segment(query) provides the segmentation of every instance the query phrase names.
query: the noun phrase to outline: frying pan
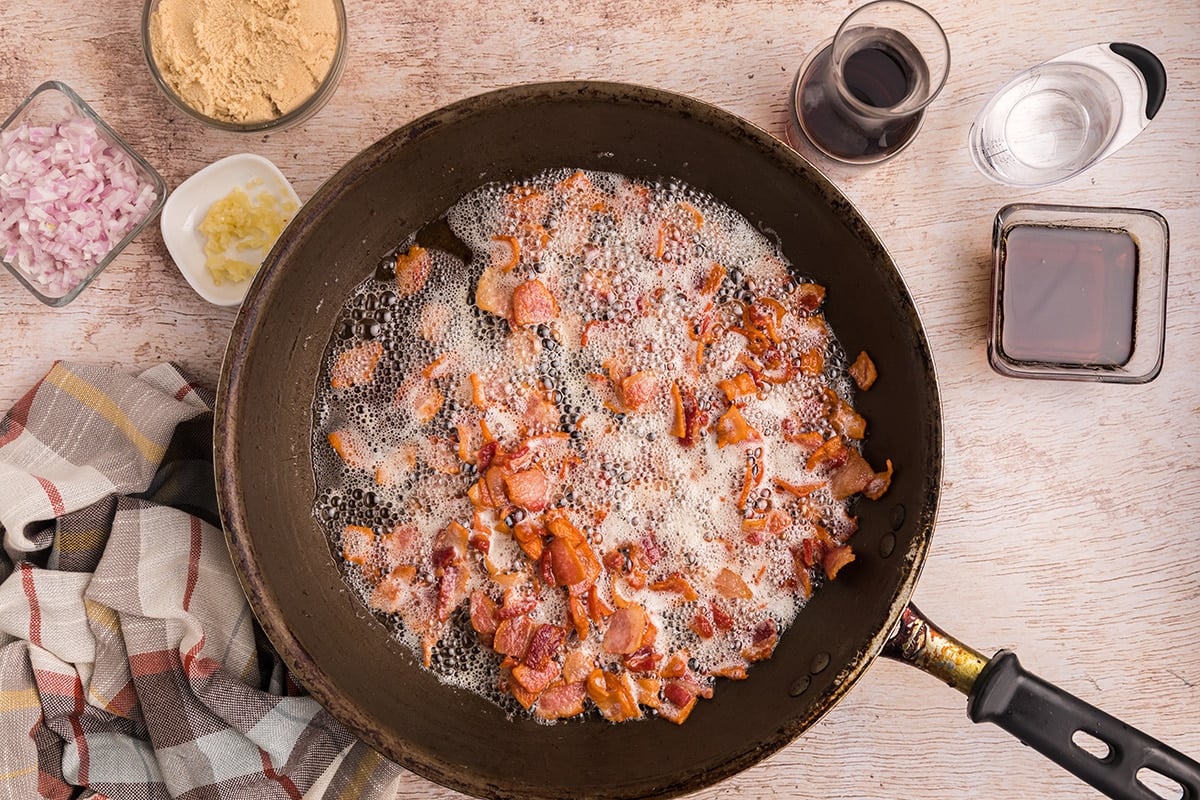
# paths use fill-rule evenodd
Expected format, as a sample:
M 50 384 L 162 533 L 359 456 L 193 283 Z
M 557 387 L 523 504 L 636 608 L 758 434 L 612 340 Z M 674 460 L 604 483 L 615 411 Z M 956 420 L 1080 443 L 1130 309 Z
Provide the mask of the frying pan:
M 743 120 L 684 96 L 628 85 L 583 82 L 519 86 L 471 98 L 419 118 L 351 159 L 301 210 L 265 262 L 237 318 L 221 375 L 215 436 L 219 499 L 230 552 L 257 618 L 297 678 L 332 713 L 382 753 L 431 780 L 478 797 L 660 798 L 696 790 L 744 769 L 790 742 L 838 702 L 880 652 L 912 662 L 968 693 L 971 718 L 997 722 L 1114 797 L 1152 797 L 1134 775 L 1147 766 L 1179 782 L 1188 800 L 1200 799 L 1200 765 L 1027 673 L 1009 652 L 987 659 L 942 634 L 907 604 L 929 547 L 939 494 L 942 436 L 938 389 L 930 352 L 915 307 L 888 253 L 860 215 L 826 178 L 788 147 Z M 549 725 L 514 718 L 475 694 L 441 685 L 346 588 L 323 530 L 311 515 L 315 492 L 310 441 L 313 399 L 323 353 L 348 293 L 370 274 L 381 256 L 439 216 L 463 194 L 486 182 L 516 180 L 555 166 L 610 171 L 638 178 L 676 177 L 715 195 L 779 241 L 798 270 L 828 287 L 826 315 L 848 354 L 867 349 L 880 370 L 877 385 L 856 400 L 871 426 L 864 450 L 871 463 L 895 462 L 895 479 L 882 501 L 857 506 L 860 528 L 851 541 L 858 560 L 815 596 L 784 635 L 771 659 L 755 665 L 744 682 L 723 681 L 681 727 L 657 718 L 614 726 L 595 718 Z M 1108 744 L 1110 756 L 1098 760 L 1070 742 L 1080 728 Z

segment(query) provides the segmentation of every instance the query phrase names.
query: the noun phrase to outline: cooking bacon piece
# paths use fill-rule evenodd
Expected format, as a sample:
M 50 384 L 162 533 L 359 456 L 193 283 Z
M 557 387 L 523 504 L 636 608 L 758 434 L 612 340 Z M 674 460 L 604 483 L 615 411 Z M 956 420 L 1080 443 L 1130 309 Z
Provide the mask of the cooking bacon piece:
M 540 280 L 530 279 L 516 286 L 513 292 L 510 320 L 514 327 L 522 327 L 547 323 L 555 319 L 559 311 L 557 303 L 547 287 Z
M 492 236 L 493 241 L 504 243 L 508 245 L 507 252 L 502 248 L 497 254 L 493 261 L 493 265 L 502 272 L 510 272 L 520 263 L 521 248 L 519 238 L 508 235 Z
M 830 410 L 829 419 L 835 431 L 851 439 L 862 439 L 866 432 L 866 420 L 854 410 L 852 406 L 836 395 L 832 390 L 826 389 L 825 394 L 829 402 Z
M 668 681 L 663 687 L 663 695 L 666 700 L 678 708 L 682 708 L 689 705 L 695 702 L 696 696 L 688 691 L 679 681 Z
M 576 635 L 580 641 L 585 641 L 590 630 L 590 621 L 585 602 L 586 593 L 582 595 L 572 590 L 576 587 L 571 587 L 572 591 L 568 592 L 568 616 Z
M 470 619 L 472 626 L 484 643 L 490 646 L 500 621 L 497 616 L 498 605 L 486 594 L 480 590 L 475 590 L 470 594 L 469 609 Z
M 757 394 L 758 389 L 751 374 L 747 372 L 742 372 L 730 379 L 718 381 L 717 385 L 724 393 L 727 399 L 731 402 L 740 397 Z
M 847 447 L 844 463 L 833 471 L 830 477 L 830 490 L 834 498 L 839 500 L 844 499 L 867 488 L 875 478 L 875 472 L 861 455 L 855 449 Z
M 822 484 L 818 483 L 798 485 L 790 483 L 780 478 L 775 478 L 773 483 L 781 490 L 789 493 L 798 498 L 804 498 L 821 488 Z
M 732 630 L 734 623 L 734 619 L 717 601 L 713 600 L 710 604 L 714 623 L 719 630 L 726 632 Z
M 699 595 L 686 578 L 680 572 L 672 572 L 663 579 L 650 584 L 649 588 L 654 591 L 667 592 L 674 592 L 680 594 L 685 601 L 690 602 L 697 600 Z
M 577 648 L 569 650 L 563 660 L 562 668 L 564 680 L 571 683 L 584 681 L 595 667 L 594 659 L 581 649 Z
M 603 640 L 602 647 L 605 652 L 613 654 L 629 654 L 638 649 L 649 620 L 644 609 L 635 604 L 617 610 L 609 619 L 609 624 Z
M 487 496 L 491 498 L 492 507 L 500 508 L 504 505 L 506 496 L 505 481 L 506 469 L 494 463 L 482 473 L 487 492 Z
M 687 664 L 688 655 L 685 650 L 672 654 L 660 673 L 665 680 L 662 687 L 664 700 L 669 704 L 659 709 L 660 714 L 664 713 L 667 718 L 677 722 L 682 722 L 690 711 L 696 698 L 711 698 L 713 693 L 712 688 L 700 682 Z
M 778 641 L 778 632 L 776 622 L 769 618 L 757 624 L 752 634 L 752 641 L 751 645 L 743 649 L 741 654 L 748 662 L 752 662 L 766 659 L 770 657 Z
M 798 286 L 792 294 L 792 299 L 798 309 L 810 314 L 816 311 L 821 305 L 824 299 L 826 291 L 824 287 L 818 284 L 804 283 Z
M 528 469 L 504 474 L 503 479 L 507 496 L 512 503 L 530 512 L 542 511 L 547 506 L 549 489 L 549 481 L 542 467 L 534 466 Z
M 515 590 L 506 590 L 503 603 L 497 611 L 497 616 L 499 620 L 511 619 L 526 614 L 536 608 L 538 600 L 535 596 L 521 593 Z
M 521 548 L 531 560 L 536 561 L 541 558 L 544 546 L 543 537 L 545 530 L 539 518 L 528 517 L 515 524 L 512 530 L 514 536 Z
M 363 566 L 373 557 L 375 549 L 375 535 L 371 528 L 357 525 L 346 525 L 342 533 L 342 553 L 345 560 L 356 565 Z
M 396 407 L 408 409 L 419 422 L 428 423 L 438 412 L 442 408 L 445 399 L 443 394 L 431 380 L 420 375 L 413 375 L 399 386 L 394 397 L 393 403 Z
M 660 672 L 663 678 L 677 678 L 681 677 L 687 673 L 689 653 L 685 650 L 681 650 L 673 653 L 669 657 Z
M 697 635 L 704 639 L 711 638 L 715 633 L 714 627 L 712 622 L 702 609 L 695 614 L 689 626 Z
M 401 610 L 410 599 L 414 599 L 419 591 L 414 584 L 416 572 L 415 567 L 406 565 L 395 568 L 375 586 L 369 599 L 369 606 L 385 613 L 395 613 Z
M 877 370 L 872 360 L 865 351 L 861 351 L 848 370 L 850 375 L 859 389 L 865 391 L 871 388 L 877 378 Z
M 327 436 L 328 441 L 337 454 L 346 465 L 354 469 L 365 469 L 369 467 L 371 456 L 371 449 L 359 434 L 353 429 L 331 431 Z
M 810 470 L 824 469 L 835 470 L 844 464 L 851 450 L 839 436 L 834 436 L 819 446 L 809 457 L 806 463 L 806 468 Z
M 749 440 L 754 441 L 762 440 L 761 434 L 746 422 L 737 406 L 731 406 L 716 422 L 717 443 L 718 447 L 723 447 L 730 444 L 734 444 Z
M 332 388 L 339 389 L 368 384 L 373 380 L 374 372 L 383 352 L 383 345 L 379 341 L 371 340 L 352 347 L 339 355 L 331 369 L 331 377 L 330 381 Z
M 456 351 L 448 351 L 440 355 L 427 365 L 421 371 L 421 375 L 428 379 L 435 380 L 443 378 L 453 373 L 454 369 L 459 365 L 461 357 Z
M 533 624 L 527 615 L 521 615 L 506 619 L 501 619 L 494 634 L 493 647 L 498 653 L 518 659 L 522 659 L 533 631 Z
M 742 320 L 743 325 L 740 332 L 747 336 L 749 347 L 755 354 L 763 354 L 782 340 L 781 324 L 786 310 L 778 301 L 768 297 L 760 297 L 743 306 Z
M 732 680 L 744 680 L 749 676 L 745 666 L 739 664 L 737 665 L 727 665 L 714 669 L 711 674 L 715 677 L 723 677 Z
M 543 433 L 556 430 L 559 424 L 560 413 L 554 403 L 538 395 L 534 394 L 529 397 L 522 420 L 528 430 L 534 433 Z
M 560 666 L 554 661 L 549 661 L 540 669 L 534 669 L 523 663 L 513 666 L 511 673 L 512 681 L 509 688 L 512 693 L 525 709 L 529 709 L 545 689 L 559 677 L 561 670 Z
M 411 443 L 405 443 L 389 453 L 378 463 L 375 469 L 375 484 L 381 486 L 389 486 L 396 485 L 402 477 L 411 473 L 416 466 L 417 460 L 417 447 Z
M 813 431 L 801 431 L 797 422 L 791 417 L 785 417 L 781 422 L 781 432 L 785 441 L 798 445 L 805 452 L 810 454 L 818 449 L 824 441 L 820 433 Z
M 512 307 L 512 284 L 496 269 L 492 267 L 486 267 L 483 271 L 476 285 L 475 296 L 475 303 L 482 310 L 500 317 L 509 318 Z
M 506 688 L 510 694 L 514 697 L 525 710 L 529 710 L 535 703 L 538 695 L 526 689 L 518 682 L 512 678 L 512 668 L 510 664 L 507 668 L 502 664 L 501 671 L 502 679 L 501 684 L 502 688 Z
M 452 521 L 435 539 L 432 549 L 432 561 L 435 569 L 440 569 L 448 566 L 461 564 L 467 552 L 469 536 L 469 531 L 456 521 Z
M 679 688 L 678 684 L 668 682 L 663 688 L 663 695 L 666 702 L 657 709 L 658 715 L 680 726 L 690 715 L 697 701 L 696 696 L 687 694 L 685 690 Z
M 467 571 L 462 567 L 452 565 L 442 568 L 441 574 L 438 578 L 438 592 L 436 608 L 436 614 L 439 621 L 446 622 L 453 611 L 466 596 Z
M 535 715 L 544 720 L 554 720 L 568 718 L 584 713 L 584 700 L 587 696 L 587 686 L 583 679 L 576 681 L 565 682 L 561 680 L 556 681 L 547 687 L 538 697 L 534 711 Z
M 610 616 L 614 613 L 614 609 L 608 606 L 600 595 L 597 586 L 593 585 L 588 589 L 587 602 L 588 613 L 590 620 L 598 624 Z
M 385 570 L 389 571 L 403 564 L 414 564 L 420 556 L 416 551 L 417 545 L 417 527 L 406 524 L 395 524 L 391 530 L 378 537 L 378 551 L 380 560 Z
M 752 592 L 740 575 L 724 567 L 716 576 L 713 582 L 714 586 L 721 595 L 729 599 L 749 599 L 753 597 Z
M 485 556 L 489 554 L 490 550 L 490 534 L 486 532 L 475 532 L 471 534 L 469 541 L 469 547 Z
M 793 556 L 793 566 L 794 576 L 798 593 L 805 599 L 811 598 L 813 591 L 812 580 L 808 564 L 806 564 L 801 548 L 793 548 L 792 552 Z
M 877 500 L 889 489 L 894 466 L 889 458 L 886 462 L 886 469 L 882 472 L 875 473 L 875 477 L 863 490 L 863 495 L 872 500 Z
M 635 557 L 639 557 L 645 567 L 654 566 L 663 556 L 662 552 L 655 535 L 653 531 L 648 531 L 639 539 L 640 549 L 635 550 Z
M 727 273 L 727 271 L 724 266 L 718 263 L 714 263 L 699 290 L 700 294 L 707 296 L 715 294 L 720 287 Z
M 691 447 L 696 443 L 703 422 L 693 388 L 687 386 L 680 388 L 678 384 L 673 383 L 671 391 L 674 409 L 674 414 L 671 434 L 677 438 L 684 447 Z
M 397 256 L 396 273 L 396 280 L 397 292 L 401 298 L 408 297 L 420 291 L 426 283 L 432 268 L 432 259 L 429 253 L 423 247 L 414 244 L 406 253 Z
M 825 554 L 822 560 L 822 565 L 827 578 L 831 580 L 835 578 L 842 568 L 855 560 L 855 556 L 851 549 L 848 545 L 840 545 L 832 548 Z
M 564 540 L 573 545 L 578 545 L 586 542 L 586 537 L 570 520 L 562 511 L 546 515 L 545 523 L 550 534 L 556 538 Z
M 588 544 L 582 532 L 575 528 L 566 516 L 559 513 L 548 517 L 546 525 L 553 538 L 543 557 L 548 563 L 552 585 L 573 586 L 581 583 L 594 581 L 601 571 L 601 565 Z
M 768 536 L 778 536 L 788 529 L 792 523 L 792 518 L 787 512 L 779 508 L 773 508 L 762 517 L 743 519 L 741 527 L 748 543 L 755 545 L 762 544 Z
M 542 670 L 548 662 L 556 656 L 566 637 L 566 633 L 560 626 L 549 624 L 539 624 L 534 630 L 523 658 L 523 663 L 535 670 Z
M 427 302 L 422 307 L 419 315 L 418 328 L 418 334 L 426 341 L 437 343 L 443 339 L 451 321 L 453 313 L 449 306 L 441 303 Z
M 549 545 L 549 552 L 553 577 L 555 585 L 568 586 L 579 583 L 587 579 L 587 571 L 577 549 L 562 538 L 554 538 Z
M 630 675 L 626 673 L 615 674 L 606 672 L 597 668 L 590 673 L 586 683 L 587 693 L 603 716 L 611 722 L 619 722 L 643 716 L 636 700 L 636 688 Z
M 624 667 L 631 672 L 651 672 L 657 669 L 658 663 L 662 660 L 663 656 L 654 652 L 652 646 L 646 645 L 625 656 L 622 660 Z
M 618 398 L 626 410 L 630 412 L 636 412 L 640 411 L 653 400 L 658 391 L 659 383 L 655 374 L 649 370 L 643 370 L 632 374 L 615 383 Z
M 823 373 L 825 366 L 825 357 L 822 349 L 816 348 L 811 348 L 801 353 L 800 364 L 800 372 L 805 375 L 812 376 L 818 376 Z

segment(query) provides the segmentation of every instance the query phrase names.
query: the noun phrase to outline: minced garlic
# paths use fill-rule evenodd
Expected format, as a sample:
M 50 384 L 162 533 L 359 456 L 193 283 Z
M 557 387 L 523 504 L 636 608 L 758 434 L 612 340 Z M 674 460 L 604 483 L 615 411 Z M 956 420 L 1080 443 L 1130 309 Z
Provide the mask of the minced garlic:
M 266 255 L 298 209 L 294 201 L 282 199 L 270 191 L 257 191 L 252 195 L 242 188 L 236 188 L 210 207 L 199 227 L 199 231 L 207 237 L 204 248 L 207 268 L 215 284 L 245 281 L 256 273 Z M 252 189 L 262 181 L 256 180 L 246 187 Z

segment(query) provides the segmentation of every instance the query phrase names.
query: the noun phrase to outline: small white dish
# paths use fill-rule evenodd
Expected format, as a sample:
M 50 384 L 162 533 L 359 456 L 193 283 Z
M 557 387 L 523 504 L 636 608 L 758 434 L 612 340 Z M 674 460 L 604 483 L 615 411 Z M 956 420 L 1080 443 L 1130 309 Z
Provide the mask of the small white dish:
M 252 195 L 263 191 L 273 193 L 283 201 L 292 201 L 298 211 L 301 203 L 293 188 L 279 169 L 270 160 L 254 154 L 242 153 L 226 157 L 203 168 L 182 183 L 172 192 L 162 210 L 160 222 L 164 242 L 177 267 L 194 290 L 208 302 L 222 306 L 235 306 L 242 302 L 254 277 L 241 281 L 216 284 L 206 267 L 205 238 L 198 228 L 212 205 L 238 187 Z

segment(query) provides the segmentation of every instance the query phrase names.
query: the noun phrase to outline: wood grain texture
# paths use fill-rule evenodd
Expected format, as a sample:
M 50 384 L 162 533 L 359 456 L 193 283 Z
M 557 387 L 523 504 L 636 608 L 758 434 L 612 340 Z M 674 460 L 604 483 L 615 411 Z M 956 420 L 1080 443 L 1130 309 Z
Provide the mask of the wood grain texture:
M 925 0 L 947 31 L 953 52 L 951 75 L 912 147 L 892 161 L 866 171 L 818 162 L 861 210 L 893 253 L 923 316 L 941 380 L 945 432 L 945 487 L 936 536 L 914 600 L 941 625 L 985 652 L 1012 647 L 1028 668 L 1195 757 L 1200 755 L 1200 307 L 1200 64 L 1195 47 L 1200 11 L 1194 0 L 1131 4 L 1123 0 Z M 173 109 L 151 84 L 139 45 L 137 0 L 91 2 L 4 2 L 0 27 L 0 108 L 12 107 L 40 81 L 55 77 L 73 86 L 175 185 L 201 167 L 232 152 L 253 151 L 275 160 L 305 199 L 348 158 L 392 129 L 455 99 L 516 82 L 584 78 L 638 82 L 690 94 L 723 107 L 783 136 L 787 88 L 800 61 L 858 3 L 846 0 L 527 2 L 347 0 L 352 50 L 341 87 L 324 111 L 298 128 L 267 136 L 208 132 Z M 1000 206 L 1019 201 L 1131 206 L 1159 210 L 1172 227 L 1166 364 L 1158 379 L 1143 387 L 1010 380 L 992 373 L 986 360 L 991 222 Z M 994 728 L 969 723 L 961 696 L 906 667 L 881 661 L 828 717 L 780 753 L 696 798 L 1094 797 L 1095 792 Z M 1020 69 L 1087 43 L 1135 41 L 1160 54 L 1169 75 L 1167 101 L 1149 129 L 1117 155 L 1058 188 L 1020 192 L 990 183 L 971 166 L 965 143 L 970 122 L 989 94 Z M 7 408 L 58 358 L 138 367 L 170 358 L 209 384 L 215 381 L 234 312 L 208 305 L 188 288 L 153 229 L 145 233 L 77 301 L 61 311 L 44 308 L 7 275 L 0 275 L 0 407 Z M 401 798 L 451 798 L 455 794 L 407 774 L 396 786 Z

